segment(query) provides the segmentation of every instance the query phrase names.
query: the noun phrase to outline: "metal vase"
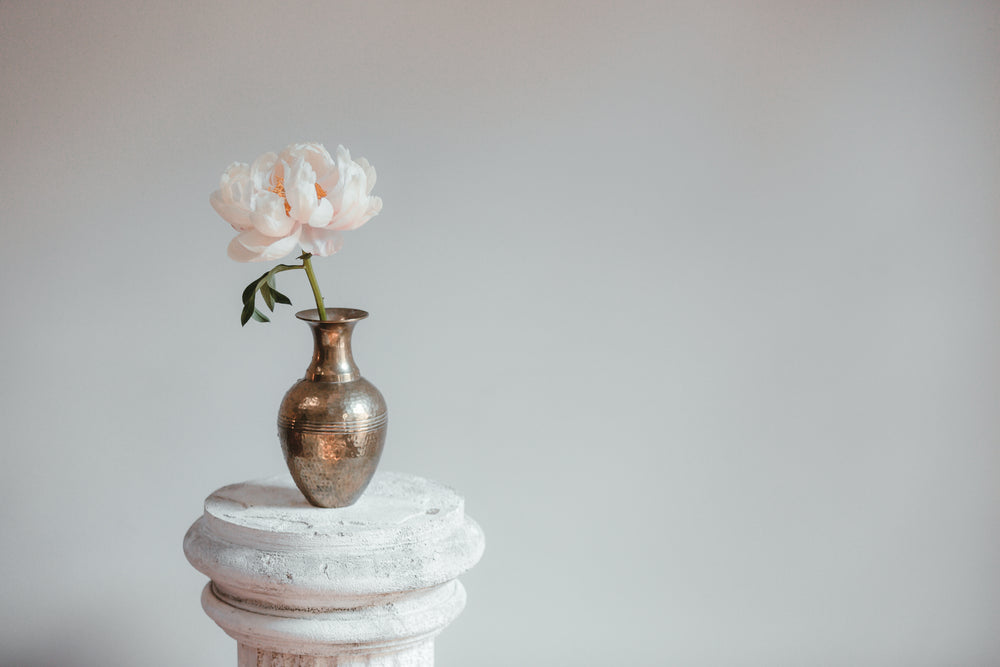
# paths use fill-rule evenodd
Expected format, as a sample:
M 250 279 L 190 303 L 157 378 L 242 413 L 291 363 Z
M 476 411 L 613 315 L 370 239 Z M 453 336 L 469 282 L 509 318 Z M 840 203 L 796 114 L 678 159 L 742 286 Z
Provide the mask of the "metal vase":
M 310 325 L 314 339 L 314 354 L 305 376 L 286 393 L 279 410 L 278 432 L 286 462 L 295 482 L 308 501 L 315 506 L 329 508 L 350 506 L 360 497 L 374 474 L 383 449 L 387 426 L 387 410 L 385 400 L 377 388 L 362 377 L 352 355 L 351 340 L 355 324 L 369 315 L 363 309 L 327 308 L 327 321 L 320 321 L 317 309 L 301 311 L 296 316 Z

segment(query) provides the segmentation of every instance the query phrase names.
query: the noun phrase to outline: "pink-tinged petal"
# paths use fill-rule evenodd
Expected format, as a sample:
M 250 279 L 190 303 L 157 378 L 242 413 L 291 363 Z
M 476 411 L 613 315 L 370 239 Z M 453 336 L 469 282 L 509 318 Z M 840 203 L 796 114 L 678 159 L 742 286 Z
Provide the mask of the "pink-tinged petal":
M 241 231 L 250 227 L 249 217 L 250 199 L 251 189 L 249 179 L 249 166 L 243 163 L 232 163 L 221 176 L 219 189 L 213 192 L 210 198 L 210 202 L 215 210 L 236 229 Z
M 283 167 L 277 155 L 271 151 L 258 157 L 250 166 L 250 182 L 255 190 L 267 190 L 276 186 L 277 178 L 284 177 Z
M 338 146 L 335 152 L 336 160 L 339 166 L 344 163 L 352 163 L 349 150 L 342 145 L 338 145 Z
M 327 198 L 333 206 L 334 214 L 326 229 L 346 231 L 358 228 L 381 210 L 381 200 L 370 196 L 376 175 L 375 170 L 367 160 L 363 158 L 356 162 L 351 160 L 349 151 L 342 146 L 338 146 L 336 157 L 340 179 L 334 188 L 327 191 Z
M 377 179 L 377 174 L 373 166 L 369 162 L 368 160 L 362 157 L 357 162 L 364 172 L 367 181 L 366 194 L 370 195 Z
M 342 246 L 343 242 L 342 236 L 339 232 L 328 230 L 309 228 L 303 228 L 299 243 L 303 250 L 317 256 L 329 256 L 339 251 Z
M 306 222 L 310 220 L 317 206 L 316 175 L 310 164 L 300 157 L 291 163 L 284 182 L 285 192 L 285 197 L 290 207 L 289 216 L 297 221 Z
M 267 236 L 255 230 L 250 230 L 242 233 L 232 240 L 228 249 L 229 256 L 236 261 L 245 262 L 270 261 L 280 259 L 294 250 L 299 241 L 300 231 L 297 227 L 294 232 L 283 238 L 275 238 Z
M 330 227 L 330 229 L 337 229 L 343 231 L 350 231 L 358 228 L 366 223 L 380 211 L 381 207 L 381 203 L 379 199 L 378 206 L 370 206 L 366 209 L 353 215 L 349 218 L 345 218 L 337 227 Z
M 300 143 L 287 146 L 278 156 L 289 166 L 297 159 L 304 159 L 313 169 L 316 175 L 314 182 L 328 178 L 336 168 L 334 160 L 322 144 L 314 143 Z
M 272 261 L 280 259 L 284 257 L 296 249 L 299 242 L 300 235 L 297 229 L 295 234 L 289 236 L 279 240 L 269 246 L 262 256 L 262 261 Z
M 321 197 L 318 201 L 317 206 L 307 223 L 310 227 L 321 228 L 325 228 L 330 224 L 333 213 L 333 207 L 329 200 Z
M 252 227 L 250 220 L 250 212 L 233 204 L 227 203 L 224 199 L 220 191 L 214 191 L 210 197 L 210 203 L 219 215 L 238 231 L 244 231 Z
M 345 231 L 355 229 L 365 222 L 361 219 L 368 207 L 368 198 L 364 193 L 363 175 L 353 170 L 347 183 L 342 183 L 343 187 L 340 193 L 340 207 L 336 211 L 327 228 Z
M 250 221 L 254 229 L 265 235 L 272 237 L 282 237 L 291 232 L 295 226 L 295 221 L 286 214 L 285 200 L 277 194 L 265 191 L 257 193 L 254 199 L 254 210 L 250 212 Z
M 227 249 L 227 254 L 232 260 L 243 263 L 257 261 L 263 261 L 259 259 L 260 255 L 247 249 L 239 240 L 239 236 L 232 238 Z
M 327 197 L 334 206 L 335 211 L 339 213 L 340 211 L 349 206 L 358 193 L 357 183 L 359 171 L 356 165 L 350 163 L 339 166 L 340 179 L 336 185 L 328 192 Z
M 250 166 L 244 163 L 235 162 L 230 164 L 220 178 L 219 192 L 222 200 L 228 204 L 233 204 L 248 208 L 252 191 L 252 186 L 250 180 Z
M 326 193 L 330 193 L 336 190 L 340 179 L 340 170 L 334 165 L 333 169 L 325 175 L 319 175 L 318 173 L 317 183 Z
M 221 177 L 230 179 L 238 177 L 242 174 L 247 177 L 249 176 L 249 165 L 245 162 L 234 161 L 229 164 Z

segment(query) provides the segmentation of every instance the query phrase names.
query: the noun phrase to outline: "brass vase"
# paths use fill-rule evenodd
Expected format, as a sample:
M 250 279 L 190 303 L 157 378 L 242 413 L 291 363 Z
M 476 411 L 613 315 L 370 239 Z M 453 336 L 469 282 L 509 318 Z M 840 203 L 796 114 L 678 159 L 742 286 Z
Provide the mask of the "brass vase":
M 369 315 L 363 310 L 343 308 L 327 308 L 327 321 L 320 321 L 317 309 L 301 311 L 296 316 L 310 325 L 314 340 L 314 354 L 305 376 L 286 393 L 279 410 L 278 432 L 286 462 L 296 484 L 308 501 L 315 506 L 329 508 L 350 506 L 360 497 L 374 474 L 383 449 L 387 426 L 387 408 L 383 397 L 377 388 L 362 377 L 352 355 L 351 340 L 355 324 Z

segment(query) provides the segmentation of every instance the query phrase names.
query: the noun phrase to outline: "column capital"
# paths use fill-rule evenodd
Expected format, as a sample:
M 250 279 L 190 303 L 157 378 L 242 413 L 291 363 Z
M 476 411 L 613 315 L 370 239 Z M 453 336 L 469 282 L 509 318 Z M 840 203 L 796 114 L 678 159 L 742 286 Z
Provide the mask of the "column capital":
M 192 565 L 211 579 L 201 598 L 206 613 L 239 643 L 240 664 L 284 664 L 281 660 L 309 656 L 312 664 L 381 664 L 379 655 L 392 657 L 386 664 L 433 665 L 433 637 L 457 617 L 464 605 L 465 593 L 457 577 L 475 565 L 484 551 L 484 536 L 477 524 L 465 514 L 463 497 L 443 485 L 412 475 L 385 472 L 377 474 L 361 499 L 349 508 L 319 509 L 308 504 L 287 475 L 222 487 L 206 499 L 204 515 L 193 524 L 184 540 L 184 551 Z

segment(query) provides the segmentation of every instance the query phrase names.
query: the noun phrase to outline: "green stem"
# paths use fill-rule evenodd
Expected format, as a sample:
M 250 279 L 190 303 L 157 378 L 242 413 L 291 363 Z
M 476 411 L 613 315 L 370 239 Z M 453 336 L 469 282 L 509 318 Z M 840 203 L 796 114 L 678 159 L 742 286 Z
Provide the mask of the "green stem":
M 319 316 L 320 321 L 327 321 L 326 312 L 319 286 L 314 273 L 311 262 L 311 254 L 304 252 L 301 257 L 303 263 L 302 266 L 306 271 L 314 296 Z
M 270 273 L 277 273 L 289 270 L 299 270 L 304 268 L 303 266 L 291 265 L 280 264 L 273 268 Z

